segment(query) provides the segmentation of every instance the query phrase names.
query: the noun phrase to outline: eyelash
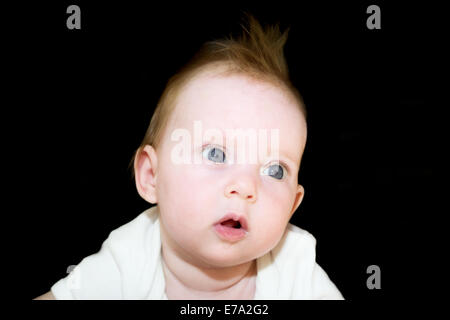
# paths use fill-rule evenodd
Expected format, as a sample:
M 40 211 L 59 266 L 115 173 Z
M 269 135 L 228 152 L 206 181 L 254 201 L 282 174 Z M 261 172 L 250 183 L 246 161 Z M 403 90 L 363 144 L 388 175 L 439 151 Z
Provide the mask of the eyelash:
M 276 162 L 270 163 L 266 166 L 269 167 L 274 164 L 275 164 L 279 164 L 287 174 L 290 174 L 290 172 L 289 168 L 285 162 L 281 160 L 279 160 L 278 163 Z M 202 146 L 201 152 L 203 153 L 207 147 L 216 148 L 218 148 L 224 152 L 224 153 L 226 157 L 226 148 L 222 147 L 223 146 L 208 144 L 206 144 Z M 218 164 L 220 164 L 219 162 Z

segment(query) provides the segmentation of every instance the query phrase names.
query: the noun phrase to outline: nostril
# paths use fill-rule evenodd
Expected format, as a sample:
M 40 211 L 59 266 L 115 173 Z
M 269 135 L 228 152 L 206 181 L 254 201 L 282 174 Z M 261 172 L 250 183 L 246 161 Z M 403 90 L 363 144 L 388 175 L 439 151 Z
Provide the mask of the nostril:
M 225 196 L 227 197 L 231 197 L 235 195 L 239 196 L 240 197 L 245 200 L 251 201 L 252 202 L 256 201 L 256 193 L 252 192 L 254 191 L 246 190 L 241 190 L 239 191 L 236 189 L 227 188 L 225 192 Z

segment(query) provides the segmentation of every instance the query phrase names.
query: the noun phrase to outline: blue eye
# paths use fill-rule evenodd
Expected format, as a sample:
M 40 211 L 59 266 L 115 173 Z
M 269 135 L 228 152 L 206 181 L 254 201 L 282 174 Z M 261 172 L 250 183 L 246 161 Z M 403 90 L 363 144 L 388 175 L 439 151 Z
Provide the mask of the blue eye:
M 283 167 L 277 164 L 275 164 L 268 167 L 263 170 L 263 173 L 273 177 L 280 180 L 284 177 L 284 172 Z
M 225 153 L 220 149 L 216 147 L 208 147 L 203 150 L 203 155 L 207 157 L 208 160 L 221 163 L 225 162 Z

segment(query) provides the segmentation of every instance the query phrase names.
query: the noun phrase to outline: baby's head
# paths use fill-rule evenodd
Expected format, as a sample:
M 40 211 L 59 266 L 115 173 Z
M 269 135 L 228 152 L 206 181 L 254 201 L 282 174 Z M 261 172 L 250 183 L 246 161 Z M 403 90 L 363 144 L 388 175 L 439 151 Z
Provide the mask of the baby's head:
M 256 20 L 249 16 L 249 27 L 239 39 L 230 38 L 205 44 L 191 62 L 170 79 L 155 111 L 144 139 L 133 159 L 136 184 L 140 196 L 150 203 L 157 203 L 159 208 L 163 248 L 169 248 L 185 259 L 203 267 L 217 268 L 237 265 L 256 259 L 271 250 L 278 244 L 292 215 L 301 203 L 304 193 L 303 187 L 298 184 L 298 173 L 307 135 L 304 105 L 299 94 L 290 82 L 283 51 L 288 32 L 281 34 L 278 27 L 263 29 Z

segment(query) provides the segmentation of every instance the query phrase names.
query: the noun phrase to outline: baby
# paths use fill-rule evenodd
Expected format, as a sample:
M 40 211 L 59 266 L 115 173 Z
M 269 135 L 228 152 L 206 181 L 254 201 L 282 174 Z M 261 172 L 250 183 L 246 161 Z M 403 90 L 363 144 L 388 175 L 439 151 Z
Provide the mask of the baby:
M 302 201 L 305 190 L 298 183 L 298 174 L 307 136 L 306 112 L 300 95 L 290 82 L 283 51 L 288 32 L 282 34 L 277 26 L 265 29 L 250 15 L 242 36 L 206 43 L 188 64 L 169 80 L 155 111 L 144 139 L 133 158 L 135 182 L 139 195 L 153 206 L 128 223 L 113 231 L 104 242 L 99 252 L 83 259 L 70 274 L 53 285 L 50 292 L 38 298 L 69 299 L 343 299 L 342 295 L 315 260 L 315 237 L 288 222 Z

